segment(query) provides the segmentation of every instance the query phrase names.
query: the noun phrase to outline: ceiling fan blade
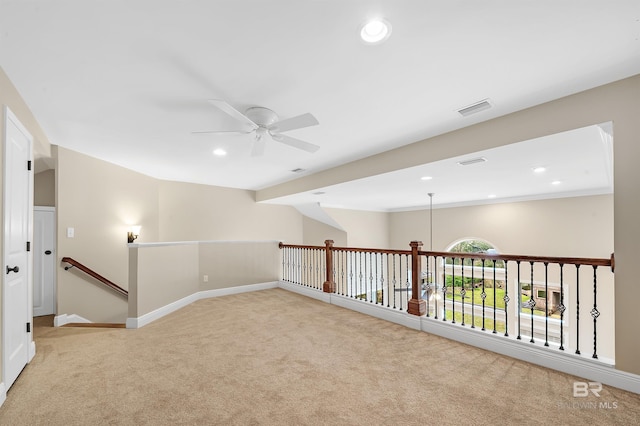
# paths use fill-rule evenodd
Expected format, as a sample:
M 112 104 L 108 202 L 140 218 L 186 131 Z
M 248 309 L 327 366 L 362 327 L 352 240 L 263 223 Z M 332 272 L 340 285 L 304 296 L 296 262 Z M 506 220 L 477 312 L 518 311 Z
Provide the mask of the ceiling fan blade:
M 210 99 L 209 102 L 225 113 L 239 121 L 244 124 L 250 126 L 255 129 L 259 126 L 254 122 L 234 108 L 226 102 L 222 100 L 216 99 Z
M 225 134 L 229 133 L 234 134 L 247 134 L 252 132 L 254 130 L 250 131 L 242 131 L 233 130 L 229 131 L 193 131 L 190 133 L 195 134 Z
M 269 130 L 280 133 L 281 132 L 285 132 L 291 130 L 317 125 L 319 124 L 318 120 L 310 113 L 306 113 L 301 115 L 280 121 L 277 122 L 269 126 Z
M 258 157 L 263 155 L 264 154 L 265 146 L 265 138 L 256 138 L 253 145 L 251 153 L 252 158 L 253 157 Z
M 284 135 L 277 134 L 275 135 L 271 135 L 274 140 L 293 147 L 312 153 L 316 152 L 320 147 L 317 145 Z

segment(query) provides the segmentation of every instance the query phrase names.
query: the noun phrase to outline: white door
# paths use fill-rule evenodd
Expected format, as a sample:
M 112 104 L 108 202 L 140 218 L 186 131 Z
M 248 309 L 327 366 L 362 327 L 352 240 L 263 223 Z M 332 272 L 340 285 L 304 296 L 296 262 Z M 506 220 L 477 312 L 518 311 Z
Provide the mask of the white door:
M 4 256 L 4 266 L 2 272 L 4 279 L 2 305 L 3 303 L 3 343 L 2 347 L 3 357 L 3 380 L 6 390 L 12 385 L 29 360 L 31 336 L 31 302 L 30 298 L 31 258 L 27 245 L 30 240 L 32 202 L 32 173 L 30 169 L 32 138 L 9 109 L 5 107 L 4 168 L 4 197 L 3 202 L 4 224 L 3 252 Z
M 33 316 L 38 316 L 55 314 L 55 208 L 51 207 L 34 207 L 33 230 Z

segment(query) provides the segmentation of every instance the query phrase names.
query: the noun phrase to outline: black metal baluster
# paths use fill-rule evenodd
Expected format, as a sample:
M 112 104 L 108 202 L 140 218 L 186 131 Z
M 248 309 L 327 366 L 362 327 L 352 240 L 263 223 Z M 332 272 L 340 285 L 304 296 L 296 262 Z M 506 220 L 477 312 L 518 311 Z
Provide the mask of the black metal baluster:
M 379 281 L 378 270 L 378 252 L 374 254 L 375 274 L 375 292 L 374 290 L 375 303 L 377 306 L 378 302 L 378 285 Z
M 362 277 L 364 276 L 362 272 L 362 258 L 364 253 L 360 252 L 358 258 L 359 265 L 358 270 L 358 283 L 357 285 L 358 289 L 356 290 L 358 298 L 358 299 L 362 300 Z
M 544 346 L 548 347 L 549 346 L 548 341 L 548 320 L 549 316 L 548 307 L 548 262 L 544 262 L 545 270 L 545 341 Z
M 385 252 L 385 261 L 387 273 L 387 287 L 389 286 L 391 282 L 390 277 L 390 272 L 391 270 L 389 266 L 389 254 Z M 390 307 L 390 300 L 392 292 L 387 291 L 387 307 Z
M 304 248 L 306 249 L 303 249 L 303 274 L 302 279 L 305 286 L 309 286 L 308 273 L 308 249 Z
M 348 287 L 348 295 L 349 297 L 353 297 L 354 289 L 353 281 L 355 262 L 355 257 L 353 256 L 354 252 L 350 251 L 348 254 L 348 256 L 350 260 L 350 264 L 348 268 L 349 282 Z
M 452 323 L 455 324 L 455 287 L 456 289 L 455 280 L 455 270 L 456 262 L 455 264 L 456 258 L 452 256 Z
M 564 341 L 563 331 L 564 325 L 564 313 L 566 308 L 564 304 L 563 273 L 563 268 L 564 264 L 560 263 L 560 305 L 557 307 L 560 312 L 560 345 L 559 350 L 565 350 L 563 345 Z
M 481 295 L 482 303 L 482 326 L 481 330 L 485 332 L 485 301 L 486 297 L 485 286 L 485 259 L 482 259 L 482 291 Z
M 471 328 L 475 328 L 475 272 L 475 259 L 471 258 L 471 290 L 472 294 L 471 313 Z
M 432 276 L 430 272 L 430 257 L 425 255 L 426 261 L 426 280 L 425 291 L 426 297 L 425 295 L 426 305 L 426 317 L 430 317 L 430 308 L 431 296 L 430 298 Z
M 496 260 L 492 258 L 493 266 L 493 329 L 492 333 L 495 334 L 497 333 L 496 324 L 497 326 L 497 321 L 496 314 L 497 310 L 496 297 Z
M 517 331 L 517 335 L 516 339 L 521 341 L 521 312 L 523 307 L 522 300 L 522 289 L 520 271 L 520 260 L 516 260 L 517 268 L 517 282 L 518 286 L 517 303 L 517 312 L 518 310 L 517 316 L 518 324 Z
M 534 308 L 536 304 L 535 300 L 533 296 L 534 292 L 533 288 L 534 278 L 534 263 L 532 260 L 530 263 L 530 299 L 528 303 L 530 309 L 531 321 L 531 338 L 530 343 L 534 343 Z
M 438 274 L 438 265 L 437 260 L 438 256 L 434 256 L 434 265 L 433 286 L 433 290 L 435 305 L 435 310 L 434 319 L 438 320 L 438 313 L 439 309 L 438 296 L 437 298 L 438 292 L 437 280 Z
M 370 269 L 369 273 L 371 274 L 369 276 L 370 284 L 371 300 L 368 302 L 372 303 L 375 296 L 373 290 L 373 270 L 374 264 L 373 255 L 370 251 L 369 255 L 369 259 Z
M 465 298 L 466 292 L 465 288 L 464 271 L 464 258 L 465 257 L 461 258 L 461 282 L 462 282 L 461 286 L 460 293 L 462 312 L 462 320 L 461 325 L 465 327 Z
M 381 294 L 380 303 L 383 307 L 384 305 L 384 299 L 385 295 L 384 288 L 385 283 L 384 274 L 384 270 L 383 263 L 385 255 L 384 253 L 380 253 L 380 290 Z
M 403 288 L 404 284 L 402 276 L 402 261 L 403 255 L 398 255 L 398 269 L 399 273 L 398 286 L 399 290 L 397 290 L 397 291 L 399 295 L 399 300 L 398 309 L 402 311 L 403 301 Z
M 442 285 L 441 289 L 443 294 L 442 297 L 443 303 L 443 316 L 442 320 L 446 322 L 446 293 L 447 289 L 446 282 L 446 257 L 443 257 L 443 272 L 442 274 L 443 278 Z
M 579 290 L 580 286 L 579 281 L 579 271 L 580 265 L 576 263 L 576 320 L 576 354 L 580 355 L 579 342 Z
M 505 274 L 505 294 L 503 298 L 505 305 L 504 311 L 505 317 L 505 332 L 504 336 L 507 337 L 509 336 L 508 331 L 508 303 L 510 300 L 508 293 L 509 282 L 508 279 L 508 261 L 503 261 L 504 268 Z
M 396 255 L 392 253 L 393 267 L 393 308 L 396 309 L 396 282 L 397 284 L 396 275 Z
M 302 284 L 302 268 L 301 270 L 303 252 L 302 249 L 298 249 L 296 254 L 296 258 L 294 260 L 295 265 L 294 268 L 296 271 L 295 276 L 296 274 L 296 280 L 297 284 Z
M 324 280 L 322 276 L 322 272 L 326 270 L 326 257 L 323 250 L 316 250 L 316 259 L 317 281 L 318 289 L 321 290 L 323 289 L 323 284 Z M 335 262 L 332 262 L 332 271 L 331 269 L 332 282 L 336 283 L 336 266 Z M 331 256 L 335 259 L 335 252 L 331 252 Z
M 593 326 L 594 344 L 594 348 L 592 358 L 596 359 L 598 358 L 597 351 L 597 318 L 601 315 L 597 308 L 597 266 L 593 264 L 593 287 L 594 285 L 593 291 L 594 295 L 593 304 L 593 308 L 590 313 L 593 318 Z
M 410 298 L 411 290 L 410 275 L 411 277 L 409 265 L 410 257 L 409 255 L 405 255 L 406 267 L 405 269 L 406 273 L 406 281 L 405 285 L 406 289 L 406 297 L 407 305 Z

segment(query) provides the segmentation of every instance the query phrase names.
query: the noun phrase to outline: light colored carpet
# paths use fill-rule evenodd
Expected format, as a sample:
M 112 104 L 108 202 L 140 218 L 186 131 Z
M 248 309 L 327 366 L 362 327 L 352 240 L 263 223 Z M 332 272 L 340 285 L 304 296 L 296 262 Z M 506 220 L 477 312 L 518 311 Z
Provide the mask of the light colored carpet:
M 173 424 L 226 425 L 291 425 L 560 424 L 633 425 L 640 419 L 640 395 L 605 386 L 600 397 L 573 398 L 573 382 L 580 379 L 320 302 L 282 289 L 263 291 L 203 300 L 137 330 L 35 327 L 37 354 L 8 393 L 0 412 L 1 425 L 166 425 Z

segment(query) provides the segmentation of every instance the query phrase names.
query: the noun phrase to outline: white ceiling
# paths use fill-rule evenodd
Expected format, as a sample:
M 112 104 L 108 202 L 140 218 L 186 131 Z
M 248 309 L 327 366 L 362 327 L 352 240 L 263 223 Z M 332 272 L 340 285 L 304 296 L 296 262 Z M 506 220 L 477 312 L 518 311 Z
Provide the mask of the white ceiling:
M 0 64 L 26 101 L 52 143 L 159 178 L 255 190 L 300 177 L 290 170 L 302 167 L 305 175 L 640 73 L 640 0 L 399 1 L 201 0 L 122 0 L 100 1 L 74 0 L 0 0 Z M 575 138 L 552 137 L 543 151 L 529 142 L 480 154 L 489 161 L 464 168 L 453 159 L 324 189 L 324 196 L 303 194 L 276 202 L 299 203 L 314 202 L 354 209 L 393 210 L 425 205 L 425 192 L 435 192 L 434 203 L 445 205 L 487 202 L 485 191 L 496 194 L 495 201 L 611 192 L 609 144 L 595 125 L 582 136 L 594 138 L 588 148 L 575 153 Z M 273 142 L 267 144 L 264 157 L 250 157 L 252 139 L 247 135 L 201 135 L 192 131 L 238 128 L 232 119 L 206 102 L 213 98 L 223 99 L 241 112 L 251 106 L 264 106 L 277 112 L 283 120 L 310 111 L 321 124 L 286 134 L 321 146 L 314 155 Z M 358 40 L 359 25 L 372 16 L 383 16 L 394 26 L 390 39 L 372 47 Z M 456 110 L 488 97 L 494 107 L 468 117 L 461 117 Z M 532 158 L 550 167 L 544 176 L 529 174 Z M 226 158 L 211 155 L 217 146 L 228 149 Z M 560 179 L 564 183 L 549 190 L 548 179 Z M 523 174 L 517 179 L 503 179 L 506 172 Z M 418 181 L 423 174 L 434 175 L 432 181 Z M 470 178 L 481 186 L 468 185 Z

